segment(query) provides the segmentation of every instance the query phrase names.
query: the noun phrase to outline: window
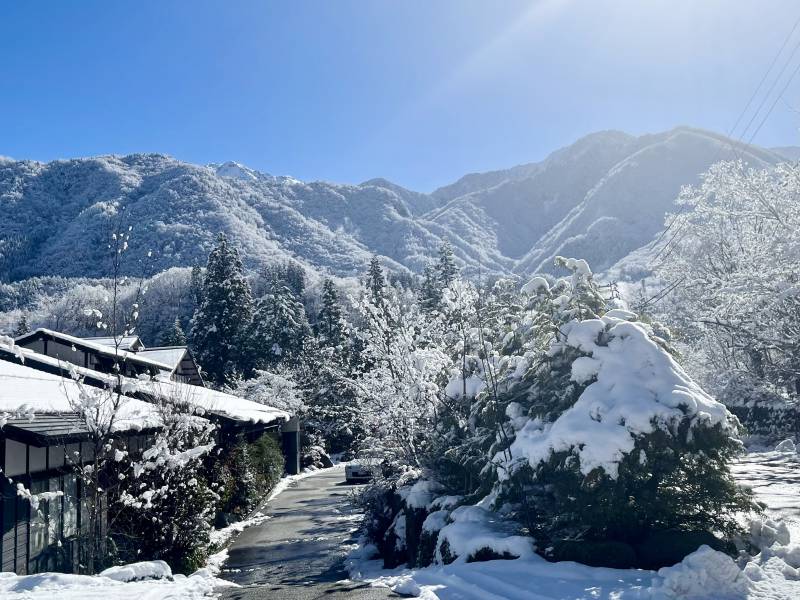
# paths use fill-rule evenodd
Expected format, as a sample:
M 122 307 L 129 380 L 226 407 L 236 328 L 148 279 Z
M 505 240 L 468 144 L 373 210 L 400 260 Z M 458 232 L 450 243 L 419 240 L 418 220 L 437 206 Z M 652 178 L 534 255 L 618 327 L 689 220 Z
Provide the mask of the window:
M 78 489 L 76 475 L 64 475 L 64 481 L 63 514 L 63 534 L 66 539 L 77 535 L 78 503 Z
M 57 544 L 61 538 L 62 510 L 62 505 L 63 497 L 54 497 L 47 502 L 48 506 L 47 536 L 49 545 Z M 49 479 L 48 492 L 54 492 L 62 491 L 62 486 L 61 477 L 54 477 Z
M 29 448 L 29 472 L 33 473 L 45 471 L 47 468 L 46 460 L 47 460 L 47 447 L 38 447 L 30 445 Z
M 36 558 L 47 547 L 47 523 L 48 501 L 41 501 L 36 509 L 31 504 L 30 519 L 29 558 Z M 33 481 L 29 489 L 33 495 L 48 491 L 48 480 Z
M 27 459 L 26 454 L 27 450 L 26 445 L 12 440 L 5 440 L 6 450 L 4 476 L 11 476 L 26 474 Z

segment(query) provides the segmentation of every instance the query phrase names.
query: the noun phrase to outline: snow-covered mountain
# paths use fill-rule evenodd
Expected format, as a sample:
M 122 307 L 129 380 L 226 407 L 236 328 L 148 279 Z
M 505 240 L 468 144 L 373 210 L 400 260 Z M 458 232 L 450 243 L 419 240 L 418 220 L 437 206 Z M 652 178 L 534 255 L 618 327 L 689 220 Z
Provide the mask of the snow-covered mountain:
M 715 160 L 740 157 L 756 166 L 778 162 L 787 154 L 734 143 L 720 135 L 695 129 L 679 128 L 668 132 L 637 137 L 613 131 L 591 134 L 537 162 L 497 171 L 469 175 L 428 195 L 412 191 L 380 178 L 355 185 L 300 181 L 290 177 L 268 175 L 234 162 L 198 166 L 154 153 L 41 162 L 0 158 L 0 248 L 11 276 L 18 279 L 34 275 L 99 276 L 108 273 L 102 240 L 117 222 L 133 226 L 132 257 L 153 250 L 156 270 L 203 263 L 218 231 L 225 231 L 242 250 L 250 268 L 276 261 L 292 261 L 341 275 L 361 274 L 372 253 L 380 254 L 389 268 L 418 271 L 434 256 L 443 239 L 450 240 L 467 271 L 528 274 L 549 269 L 556 254 L 585 257 L 597 271 L 610 267 L 652 240 L 662 228 L 663 221 L 682 185 L 692 183 Z
M 603 270 L 652 240 L 663 227 L 664 215 L 670 210 L 682 185 L 696 183 L 700 174 L 718 160 L 741 158 L 756 167 L 784 160 L 775 153 L 752 146 L 743 146 L 715 133 L 683 127 L 659 134 L 636 137 L 613 131 L 592 134 L 552 154 L 542 162 L 492 174 L 487 180 L 474 174 L 433 194 L 440 197 L 455 186 L 461 191 L 473 190 L 448 202 L 444 207 L 426 215 L 475 247 L 483 247 L 511 270 L 522 275 L 550 270 L 556 255 L 586 257 L 597 272 Z M 492 184 L 482 189 L 474 186 Z

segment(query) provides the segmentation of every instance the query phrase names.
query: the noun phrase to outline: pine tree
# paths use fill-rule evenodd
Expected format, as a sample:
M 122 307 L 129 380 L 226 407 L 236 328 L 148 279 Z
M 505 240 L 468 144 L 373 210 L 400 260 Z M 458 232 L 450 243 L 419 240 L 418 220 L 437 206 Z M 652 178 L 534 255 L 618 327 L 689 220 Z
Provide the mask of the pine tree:
M 201 267 L 198 264 L 192 267 L 190 279 L 190 290 L 196 307 L 198 307 L 202 304 L 203 296 L 203 287 L 204 279 Z
M 439 282 L 442 288 L 446 287 L 458 276 L 459 270 L 456 265 L 453 250 L 449 242 L 445 240 L 442 244 L 439 250 L 439 258 L 436 266 L 436 270 Z
M 277 364 L 296 365 L 312 341 L 312 334 L 304 306 L 289 288 L 281 282 L 275 282 L 273 288 L 257 302 L 249 335 L 248 349 L 249 361 L 254 368 L 264 368 Z
M 176 317 L 172 327 L 162 335 L 159 341 L 161 346 L 185 346 L 187 343 L 187 339 L 185 334 L 181 325 L 180 319 Z
M 514 442 L 519 426 L 507 422 L 489 452 L 505 472 L 495 483 L 500 494 L 498 502 L 517 505 L 515 516 L 530 529 L 536 538 L 550 544 L 564 539 L 609 540 L 637 545 L 656 532 L 671 530 L 718 532 L 729 538 L 740 530 L 735 514 L 755 509 L 750 494 L 735 484 L 728 465 L 741 448 L 733 436 L 735 420 L 708 422 L 694 414 L 690 401 L 674 412 L 651 420 L 651 425 L 631 436 L 631 447 L 622 448 L 614 465 L 606 463 L 589 470 L 583 462 L 584 453 L 592 454 L 580 440 L 566 449 L 555 449 L 549 454 L 529 460 Z M 625 360 L 614 354 L 609 367 L 599 367 L 606 348 L 623 349 L 624 340 L 630 340 L 630 352 L 646 352 L 646 368 L 656 380 L 676 381 L 683 377 L 669 357 L 669 348 L 632 314 L 618 328 L 619 315 L 605 320 L 606 304 L 585 262 L 558 258 L 556 264 L 572 270 L 572 277 L 561 279 L 551 288 L 538 285 L 525 321 L 530 324 L 520 351 L 532 359 L 530 370 L 520 379 L 509 372 L 509 385 L 501 385 L 500 408 L 510 419 L 523 418 L 544 437 L 559 421 L 573 435 L 581 435 L 567 423 L 579 422 L 576 405 L 601 372 L 611 381 L 626 381 L 640 377 L 638 355 L 632 355 Z M 625 385 L 605 384 L 603 406 L 586 421 L 602 423 L 618 406 L 625 406 L 633 392 Z M 612 426 L 623 428 L 643 417 L 636 412 L 662 409 L 647 407 L 656 392 L 643 392 L 639 406 Z M 587 445 L 592 442 L 590 426 L 583 434 Z M 687 383 L 678 388 L 699 394 Z
M 318 342 L 322 345 L 330 347 L 339 347 L 344 343 L 346 335 L 347 325 L 342 315 L 342 311 L 339 301 L 338 294 L 334 285 L 330 279 L 325 279 L 323 286 L 322 303 L 323 305 L 318 315 L 318 319 L 315 326 L 318 339 Z
M 367 276 L 366 286 L 370 293 L 371 299 L 374 305 L 378 306 L 383 305 L 386 282 L 384 274 L 378 258 L 375 254 L 371 259 Z
M 437 308 L 441 300 L 442 293 L 442 289 L 439 283 L 436 269 L 431 265 L 426 265 L 423 274 L 423 280 L 419 291 L 420 303 L 421 307 L 427 312 L 432 312 Z
M 28 324 L 26 316 L 23 314 L 18 321 L 12 333 L 12 337 L 16 338 L 26 334 L 30 332 L 30 328 Z
M 238 250 L 230 245 L 224 234 L 220 234 L 216 246 L 210 254 L 202 289 L 202 301 L 193 318 L 190 338 L 199 362 L 212 381 L 219 385 L 230 382 L 243 366 L 242 346 L 252 317 L 252 299 L 250 289 L 244 275 L 242 263 Z

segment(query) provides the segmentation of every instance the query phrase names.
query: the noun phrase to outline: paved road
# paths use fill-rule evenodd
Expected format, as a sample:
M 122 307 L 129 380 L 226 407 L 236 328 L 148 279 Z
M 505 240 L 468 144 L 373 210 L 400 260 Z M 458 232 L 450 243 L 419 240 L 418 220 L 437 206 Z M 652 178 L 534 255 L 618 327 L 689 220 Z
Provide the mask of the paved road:
M 291 485 L 260 512 L 272 517 L 260 525 L 245 529 L 229 548 L 229 557 L 220 576 L 245 587 L 222 589 L 222 598 L 229 600 L 269 599 L 274 600 L 309 600 L 323 598 L 333 600 L 367 600 L 399 597 L 388 590 L 346 580 L 347 576 L 343 563 L 344 557 L 355 542 L 353 537 L 361 516 L 350 504 L 349 495 L 354 487 L 344 484 L 344 467 L 338 467 L 300 480 Z

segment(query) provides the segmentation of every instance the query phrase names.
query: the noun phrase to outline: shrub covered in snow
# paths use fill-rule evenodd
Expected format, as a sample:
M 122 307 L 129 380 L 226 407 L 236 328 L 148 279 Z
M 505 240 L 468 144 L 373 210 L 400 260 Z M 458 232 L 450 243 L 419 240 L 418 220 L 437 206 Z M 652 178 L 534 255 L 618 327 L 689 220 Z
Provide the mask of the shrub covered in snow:
M 528 526 L 541 544 L 561 539 L 613 540 L 640 544 L 652 533 L 670 529 L 714 531 L 730 536 L 739 529 L 733 513 L 754 508 L 748 493 L 735 484 L 726 465 L 742 448 L 735 438 L 737 422 L 724 407 L 706 394 L 674 360 L 666 344 L 631 312 L 605 309 L 606 304 L 585 265 L 567 260 L 561 262 L 573 271 L 570 279 L 562 279 L 550 290 L 538 286 L 533 309 L 548 316 L 549 326 L 532 333 L 549 341 L 541 354 L 530 357 L 531 368 L 498 401 L 517 404 L 494 449 L 497 505 L 508 504 L 513 515 Z

